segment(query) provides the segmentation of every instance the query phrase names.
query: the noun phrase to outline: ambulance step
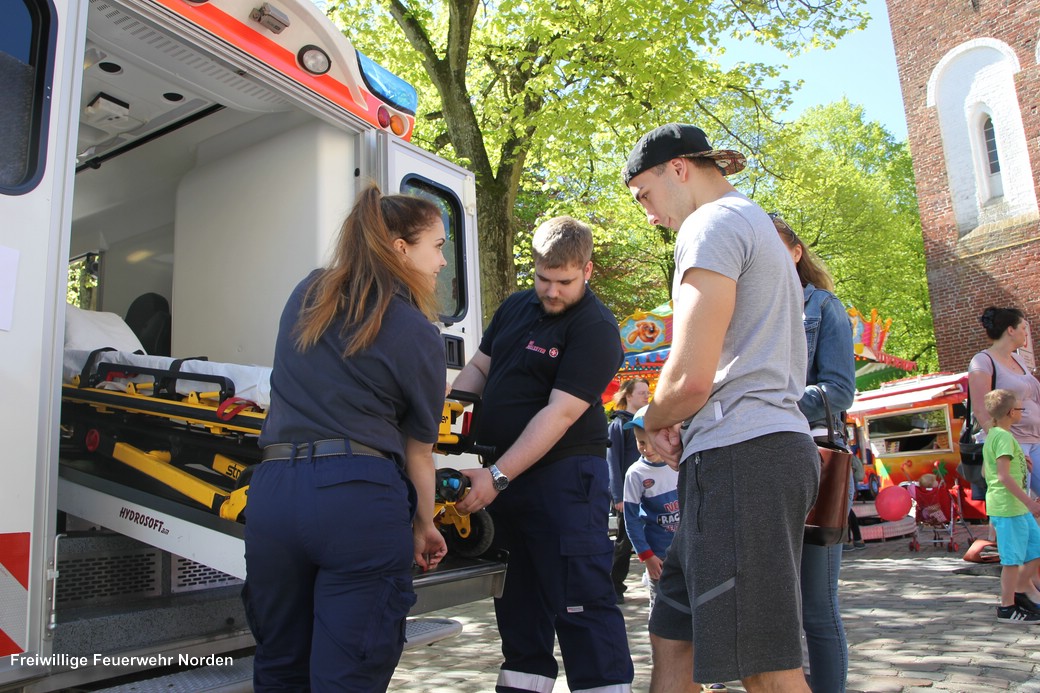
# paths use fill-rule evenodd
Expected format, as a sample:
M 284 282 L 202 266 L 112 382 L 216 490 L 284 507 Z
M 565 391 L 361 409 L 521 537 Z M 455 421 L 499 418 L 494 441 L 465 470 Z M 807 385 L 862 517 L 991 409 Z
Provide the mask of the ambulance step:
M 149 679 L 136 681 L 102 689 L 91 689 L 96 693 L 250 693 L 252 689 L 253 656 L 246 656 L 234 660 L 233 664 L 226 666 L 208 666 L 184 671 Z
M 203 667 L 102 689 L 94 689 L 96 693 L 235 693 L 252 691 L 253 656 L 237 658 L 231 665 Z M 460 634 L 464 628 L 461 623 L 453 619 L 431 617 L 427 618 L 411 618 L 407 620 L 405 650 L 428 645 Z
M 431 618 L 411 618 L 407 620 L 405 649 L 410 649 L 431 644 L 438 641 L 459 635 L 462 631 L 463 627 L 460 622 L 452 619 L 429 617 Z

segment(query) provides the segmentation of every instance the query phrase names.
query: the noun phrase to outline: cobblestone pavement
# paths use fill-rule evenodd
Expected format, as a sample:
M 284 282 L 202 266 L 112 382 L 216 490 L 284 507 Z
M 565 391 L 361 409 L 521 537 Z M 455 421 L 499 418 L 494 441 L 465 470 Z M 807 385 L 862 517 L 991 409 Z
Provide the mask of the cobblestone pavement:
M 949 554 L 944 546 L 923 545 L 920 552 L 910 553 L 908 537 L 870 542 L 865 549 L 844 554 L 839 592 L 850 649 L 849 689 L 850 693 L 914 693 L 922 691 L 1029 691 L 1040 693 L 1040 627 L 996 623 L 995 608 L 999 588 L 998 567 L 966 563 L 960 558 L 969 543 L 964 529 L 959 527 L 955 536 L 961 551 Z M 462 635 L 424 648 L 405 652 L 391 685 L 390 691 L 469 693 L 493 691 L 501 656 L 491 600 L 431 614 L 456 619 L 464 624 Z M 646 631 L 647 595 L 634 560 L 624 611 L 636 673 L 634 691 L 648 690 L 651 655 Z M 554 691 L 568 691 L 562 670 Z M 971 526 L 976 537 L 985 536 L 986 527 Z M 738 682 L 729 683 L 731 691 L 743 691 Z

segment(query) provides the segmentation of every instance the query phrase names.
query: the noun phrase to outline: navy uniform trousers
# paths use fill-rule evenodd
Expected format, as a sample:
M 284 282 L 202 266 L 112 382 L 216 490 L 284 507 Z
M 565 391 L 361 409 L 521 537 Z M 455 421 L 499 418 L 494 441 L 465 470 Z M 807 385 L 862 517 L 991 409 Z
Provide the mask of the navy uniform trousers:
M 554 636 L 558 638 L 570 690 L 621 693 L 631 690 L 633 670 L 623 615 L 617 606 L 610 573 L 613 546 L 607 531 L 609 499 L 606 462 L 602 457 L 583 455 L 565 458 L 527 471 L 512 482 L 488 508 L 495 522 L 495 546 L 509 551 L 508 571 L 502 597 L 494 601 L 504 657 L 496 689 L 500 692 L 531 691 L 551 693 L 559 667 L 554 655 Z
M 415 599 L 411 575 L 414 547 L 411 522 L 415 501 L 414 489 L 394 461 L 365 455 L 336 455 L 324 457 L 264 461 L 256 470 L 250 482 L 245 535 L 247 578 L 243 596 L 248 621 L 257 643 L 254 666 L 254 691 L 265 692 L 385 691 L 403 650 L 405 618 Z

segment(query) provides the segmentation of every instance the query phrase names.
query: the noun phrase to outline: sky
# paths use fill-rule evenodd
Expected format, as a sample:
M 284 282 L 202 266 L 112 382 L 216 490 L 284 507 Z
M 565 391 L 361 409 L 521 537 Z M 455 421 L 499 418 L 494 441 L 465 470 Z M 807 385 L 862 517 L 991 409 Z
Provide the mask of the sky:
M 749 43 L 727 46 L 726 58 L 734 61 L 758 62 L 788 66 L 781 75 L 790 81 L 805 80 L 802 88 L 793 95 L 793 105 L 785 116 L 792 120 L 808 107 L 835 102 L 846 96 L 852 103 L 862 105 L 868 118 L 880 122 L 899 142 L 907 139 L 907 128 L 885 0 L 866 0 L 866 9 L 871 18 L 865 30 L 847 34 L 831 50 L 814 49 L 795 58 L 789 58 L 781 52 Z

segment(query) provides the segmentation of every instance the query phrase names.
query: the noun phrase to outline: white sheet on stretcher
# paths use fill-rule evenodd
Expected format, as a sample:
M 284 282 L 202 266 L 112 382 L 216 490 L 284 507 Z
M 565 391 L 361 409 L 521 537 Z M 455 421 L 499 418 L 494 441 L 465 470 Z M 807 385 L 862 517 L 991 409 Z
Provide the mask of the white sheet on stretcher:
M 234 385 L 236 397 L 252 401 L 265 410 L 269 407 L 271 391 L 270 380 L 271 368 L 252 365 L 243 365 L 197 360 L 183 360 L 178 371 L 183 374 L 195 373 L 222 376 L 229 378 Z M 138 354 L 120 351 L 108 351 L 101 354 L 96 362 L 159 369 L 169 369 L 175 360 L 169 357 Z M 80 375 L 90 355 L 91 350 L 65 349 L 63 364 L 63 381 L 70 384 L 75 376 Z M 176 390 L 179 394 L 186 395 L 192 392 L 214 392 L 220 388 L 215 383 L 203 381 L 192 381 L 182 377 L 176 381 Z M 151 382 L 155 380 L 150 376 L 140 376 L 131 380 L 135 382 Z

